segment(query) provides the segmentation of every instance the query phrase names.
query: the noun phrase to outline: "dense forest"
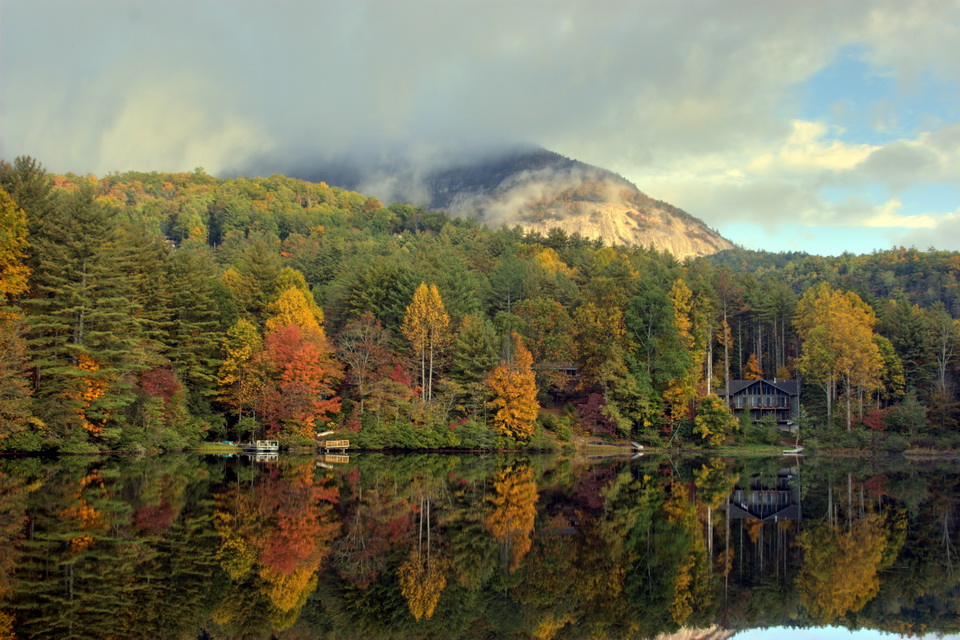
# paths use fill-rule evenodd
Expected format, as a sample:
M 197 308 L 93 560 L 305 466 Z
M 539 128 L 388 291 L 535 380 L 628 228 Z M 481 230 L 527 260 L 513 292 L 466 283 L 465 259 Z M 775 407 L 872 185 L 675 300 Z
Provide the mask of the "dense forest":
M 957 387 L 960 335 L 960 253 L 904 249 L 836 257 L 730 251 L 681 264 L 672 257 L 647 248 L 612 247 L 555 229 L 545 235 L 514 228 L 489 229 L 472 220 L 402 204 L 386 205 L 357 193 L 284 177 L 219 179 L 204 173 L 120 173 L 102 177 L 49 174 L 32 158 L 0 163 L 0 449 L 26 451 L 163 450 L 187 448 L 205 440 L 274 436 L 290 444 L 308 442 L 318 430 L 342 431 L 361 447 L 482 449 L 555 446 L 577 432 L 680 447 L 777 441 L 776 425 L 736 420 L 715 394 L 732 379 L 797 378 L 802 381 L 801 437 L 813 445 L 891 449 L 960 447 Z

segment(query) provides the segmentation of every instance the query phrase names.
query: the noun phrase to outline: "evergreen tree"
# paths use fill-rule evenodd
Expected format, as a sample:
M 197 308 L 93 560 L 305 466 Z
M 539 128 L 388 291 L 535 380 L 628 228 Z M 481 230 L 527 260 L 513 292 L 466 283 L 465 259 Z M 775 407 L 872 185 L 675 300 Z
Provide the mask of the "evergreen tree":
M 178 375 L 188 387 L 192 398 L 191 404 L 195 406 L 203 400 L 204 404 L 216 394 L 217 372 L 221 364 L 220 353 L 221 324 L 216 297 L 217 282 L 213 260 L 210 250 L 201 242 L 189 239 L 173 255 L 168 263 L 168 279 L 170 290 L 175 294 L 170 297 L 170 324 L 166 340 L 169 359 Z
M 143 368 L 139 308 L 133 300 L 133 282 L 119 268 L 123 251 L 111 211 L 95 200 L 93 184 L 81 183 L 75 191 L 63 197 L 33 239 L 37 264 L 34 274 L 35 294 L 25 302 L 30 314 L 30 344 L 36 391 L 48 423 L 59 427 L 56 434 L 62 443 L 82 444 L 88 435 L 99 437 L 110 435 L 105 431 L 120 419 L 123 408 L 131 402 L 134 374 Z
M 496 366 L 499 358 L 499 341 L 491 322 L 477 315 L 471 314 L 464 317 L 453 343 L 449 376 L 450 380 L 460 386 L 458 394 L 465 405 L 471 405 L 474 412 L 483 404 L 485 387 L 484 380 L 488 372 Z

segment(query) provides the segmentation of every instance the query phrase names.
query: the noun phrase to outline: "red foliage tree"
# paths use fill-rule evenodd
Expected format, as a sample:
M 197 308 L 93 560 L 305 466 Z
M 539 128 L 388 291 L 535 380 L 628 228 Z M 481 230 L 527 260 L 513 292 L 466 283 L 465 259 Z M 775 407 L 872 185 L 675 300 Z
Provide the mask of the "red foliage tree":
M 309 436 L 317 422 L 324 422 L 340 409 L 340 399 L 336 394 L 336 386 L 343 373 L 322 332 L 304 331 L 296 325 L 283 325 L 267 335 L 263 351 L 257 356 L 259 365 L 266 375 L 258 400 L 258 411 L 274 434 L 283 431 L 292 435 Z

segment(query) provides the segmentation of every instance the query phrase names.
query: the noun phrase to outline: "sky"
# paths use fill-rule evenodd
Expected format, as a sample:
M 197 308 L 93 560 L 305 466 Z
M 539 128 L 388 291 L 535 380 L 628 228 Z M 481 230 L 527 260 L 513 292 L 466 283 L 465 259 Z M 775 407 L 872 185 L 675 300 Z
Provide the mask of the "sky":
M 853 631 L 840 627 L 829 627 L 798 629 L 779 627 L 771 627 L 764 629 L 755 629 L 737 633 L 733 637 L 737 640 L 896 640 L 900 639 L 907 640 L 908 636 L 864 629 Z M 946 635 L 924 634 L 917 636 L 910 636 L 910 640 L 959 640 L 960 636 L 956 635 Z
M 413 178 L 439 166 L 518 144 L 535 144 L 621 174 L 650 196 L 680 206 L 744 248 L 824 254 L 863 253 L 899 246 L 960 250 L 960 2 L 662 1 L 380 1 L 95 1 L 0 0 L 0 156 L 32 155 L 53 172 L 105 174 L 125 170 L 189 171 L 199 166 L 218 176 L 267 159 L 403 159 L 414 167 Z

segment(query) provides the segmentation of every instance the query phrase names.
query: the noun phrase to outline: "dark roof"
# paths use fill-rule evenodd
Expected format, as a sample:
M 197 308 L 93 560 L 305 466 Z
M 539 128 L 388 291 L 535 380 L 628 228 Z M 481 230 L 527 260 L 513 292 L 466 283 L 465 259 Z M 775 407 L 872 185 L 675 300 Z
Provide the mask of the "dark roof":
M 730 385 L 729 394 L 726 389 L 718 390 L 718 395 L 722 396 L 735 394 L 757 383 L 764 382 L 785 393 L 792 396 L 799 395 L 799 380 L 774 380 L 764 379 L 762 380 L 731 380 Z
M 799 505 L 791 504 L 771 513 L 765 515 L 755 513 L 741 505 L 729 503 L 729 516 L 731 520 L 744 519 L 750 519 L 759 520 L 762 522 L 775 522 L 781 520 L 801 520 L 801 513 Z M 727 509 L 727 505 L 722 505 L 718 508 L 722 510 Z

